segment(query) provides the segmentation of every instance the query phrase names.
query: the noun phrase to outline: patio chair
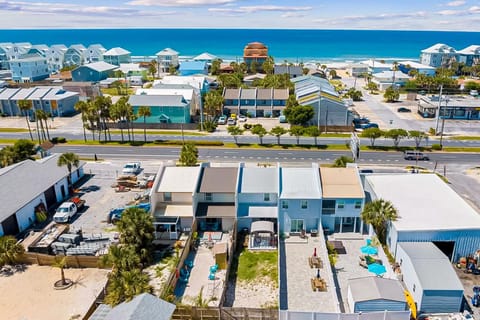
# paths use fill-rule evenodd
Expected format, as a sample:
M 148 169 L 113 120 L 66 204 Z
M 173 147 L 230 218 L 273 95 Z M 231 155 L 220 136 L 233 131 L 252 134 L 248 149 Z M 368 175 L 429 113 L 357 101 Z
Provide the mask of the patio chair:
M 218 264 L 213 265 L 215 266 L 210 266 L 210 273 L 214 273 L 217 272 L 218 268 Z
M 359 263 L 359 265 L 366 269 L 368 269 L 368 265 L 366 261 L 364 260 L 360 260 Z

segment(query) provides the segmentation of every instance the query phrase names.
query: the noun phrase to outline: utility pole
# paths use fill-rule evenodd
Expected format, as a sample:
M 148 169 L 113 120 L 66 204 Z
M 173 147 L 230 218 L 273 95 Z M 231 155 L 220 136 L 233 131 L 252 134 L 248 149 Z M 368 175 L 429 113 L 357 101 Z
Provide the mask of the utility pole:
M 440 115 L 441 107 L 442 94 L 443 88 L 443 84 L 441 84 L 440 87 L 439 98 L 438 103 L 438 107 L 436 120 L 435 129 L 435 135 L 439 134 L 438 133 L 438 127 Z
M 320 132 L 320 121 L 321 99 L 322 88 L 320 84 L 319 86 L 319 98 L 317 114 L 317 123 L 318 129 Z

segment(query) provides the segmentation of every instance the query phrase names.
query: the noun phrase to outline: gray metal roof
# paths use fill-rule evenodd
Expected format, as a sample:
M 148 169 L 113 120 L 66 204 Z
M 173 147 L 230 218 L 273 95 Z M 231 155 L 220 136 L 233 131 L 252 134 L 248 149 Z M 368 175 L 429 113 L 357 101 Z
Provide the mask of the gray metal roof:
M 375 300 L 381 299 L 406 303 L 406 300 L 403 288 L 399 280 L 382 278 L 374 276 L 375 277 L 370 277 L 350 279 L 348 282 L 352 295 L 354 301 L 357 302 Z
M 44 95 L 42 99 L 45 100 L 61 100 L 70 97 L 75 96 L 79 96 L 79 92 L 67 91 L 61 88 L 57 88 L 59 89 L 53 89 L 49 91 Z
M 134 95 L 129 97 L 129 103 L 133 106 L 159 106 L 180 107 L 185 107 L 187 104 L 182 95 Z
M 256 99 L 256 89 L 241 89 L 241 94 L 240 98 L 243 99 Z
M 21 89 L 10 98 L 13 100 L 23 100 L 29 97 L 36 89 L 37 88 L 23 88 L 25 89 Z
M 39 88 L 37 87 L 35 91 L 29 96 L 28 96 L 27 100 L 37 100 L 42 98 L 51 90 L 53 90 L 53 88 Z
M 289 90 L 287 89 L 274 89 L 273 96 L 273 98 L 278 100 L 279 99 L 287 100 L 289 95 Z
M 259 88 L 257 92 L 257 99 L 260 100 L 269 100 L 273 98 L 273 89 L 271 88 Z
M 281 168 L 281 198 L 286 199 L 320 199 L 322 195 L 319 178 L 318 171 L 311 168 Z
M 240 89 L 225 89 L 224 95 L 224 99 L 239 99 L 240 95 Z
M 110 64 L 106 62 L 102 61 L 92 63 L 83 65 L 78 68 L 88 68 L 98 72 L 110 71 L 114 70 L 118 68 L 118 66 Z
M 444 255 L 439 248 L 435 246 L 432 242 L 399 242 L 398 246 L 402 248 L 410 258 L 411 262 L 421 284 L 423 290 L 453 290 L 464 291 L 463 286 L 447 256 Z
M 236 188 L 237 176 L 238 168 L 218 167 L 208 167 L 204 169 L 203 174 L 201 180 L 199 192 L 206 193 L 235 193 Z
M 6 100 L 11 98 L 17 91 L 22 90 L 18 88 L 7 88 L 1 92 L 0 93 L 0 100 Z
M 127 55 L 132 53 L 120 47 L 116 47 L 109 50 L 104 53 L 104 56 L 116 56 Z
M 105 320 L 170 320 L 171 317 L 176 307 L 174 304 L 165 301 L 153 295 L 146 293 L 144 293 L 137 296 L 129 302 L 125 302 L 118 305 L 111 310 L 105 318 Z
M 68 176 L 68 171 L 65 166 L 59 167 L 56 162 L 60 154 L 56 154 L 38 161 L 26 160 L 13 166 L 5 168 L 0 172 L 0 201 L 1 205 L 0 216 L 0 221 L 4 220 L 12 214 L 16 212 L 27 204 L 33 199 L 64 178 Z M 83 166 L 85 162 L 81 161 L 79 167 Z M 75 166 L 72 171 L 76 170 Z
M 242 193 L 278 193 L 279 189 L 278 184 L 278 169 L 274 168 L 242 168 L 241 186 L 240 188 Z

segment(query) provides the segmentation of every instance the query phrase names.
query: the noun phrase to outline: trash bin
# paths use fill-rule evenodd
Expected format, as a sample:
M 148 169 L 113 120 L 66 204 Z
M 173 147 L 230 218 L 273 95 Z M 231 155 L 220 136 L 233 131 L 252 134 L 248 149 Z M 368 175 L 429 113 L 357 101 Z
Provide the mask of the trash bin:
M 312 229 L 310 230 L 311 236 L 312 237 L 317 237 L 318 235 L 318 230 L 316 229 Z

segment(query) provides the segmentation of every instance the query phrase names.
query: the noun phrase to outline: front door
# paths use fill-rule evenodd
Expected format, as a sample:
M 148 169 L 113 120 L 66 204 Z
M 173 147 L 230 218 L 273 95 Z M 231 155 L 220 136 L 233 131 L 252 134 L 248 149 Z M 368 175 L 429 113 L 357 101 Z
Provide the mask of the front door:
M 292 219 L 291 221 L 291 225 L 290 232 L 293 233 L 300 233 L 304 228 L 304 220 L 302 219 Z

